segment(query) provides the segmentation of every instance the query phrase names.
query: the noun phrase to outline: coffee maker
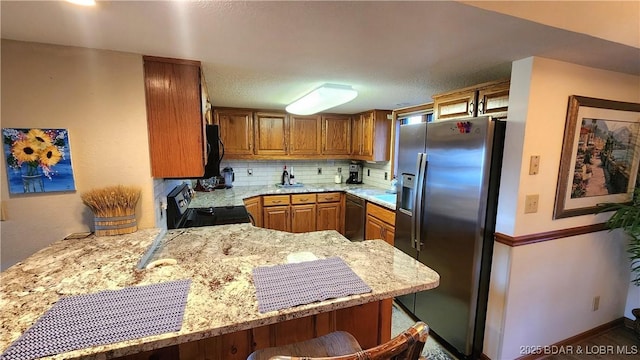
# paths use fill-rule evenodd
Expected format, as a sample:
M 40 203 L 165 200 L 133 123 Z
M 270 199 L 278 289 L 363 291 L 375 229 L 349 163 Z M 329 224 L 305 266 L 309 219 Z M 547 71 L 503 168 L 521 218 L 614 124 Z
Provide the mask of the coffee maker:
M 363 167 L 362 164 L 358 163 L 353 163 L 349 165 L 349 177 L 346 181 L 347 184 L 362 184 Z

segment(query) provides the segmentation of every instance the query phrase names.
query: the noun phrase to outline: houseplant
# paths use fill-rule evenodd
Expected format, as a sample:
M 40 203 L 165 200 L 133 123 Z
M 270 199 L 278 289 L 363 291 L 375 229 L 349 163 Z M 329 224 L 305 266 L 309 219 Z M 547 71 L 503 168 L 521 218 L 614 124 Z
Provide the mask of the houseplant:
M 606 224 L 611 229 L 615 229 L 620 228 L 629 236 L 629 244 L 627 250 L 631 262 L 632 282 L 635 286 L 640 286 L 640 186 L 636 186 L 631 203 L 609 203 L 601 204 L 600 212 L 614 211 L 611 217 Z M 636 333 L 640 338 L 640 308 L 636 308 L 632 310 L 632 314 L 636 317 L 634 327 Z

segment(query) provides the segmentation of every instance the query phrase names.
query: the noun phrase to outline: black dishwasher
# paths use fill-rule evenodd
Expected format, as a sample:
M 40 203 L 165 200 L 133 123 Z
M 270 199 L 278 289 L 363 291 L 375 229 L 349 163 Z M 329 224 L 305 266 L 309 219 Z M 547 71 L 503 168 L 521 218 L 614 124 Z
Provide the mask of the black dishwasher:
M 346 200 L 345 223 L 345 237 L 352 241 L 364 241 L 365 225 L 365 200 L 352 194 L 346 193 Z

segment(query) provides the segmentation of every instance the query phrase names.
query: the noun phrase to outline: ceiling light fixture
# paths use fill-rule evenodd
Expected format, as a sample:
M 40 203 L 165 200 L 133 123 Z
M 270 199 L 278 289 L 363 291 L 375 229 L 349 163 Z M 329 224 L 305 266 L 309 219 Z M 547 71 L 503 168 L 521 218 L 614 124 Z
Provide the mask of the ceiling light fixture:
M 298 115 L 311 115 L 334 107 L 348 102 L 357 97 L 358 93 L 351 86 L 331 84 L 324 84 L 285 107 L 287 112 Z
M 72 3 L 77 5 L 88 6 L 94 6 L 96 5 L 96 1 L 94 0 L 66 0 L 67 2 Z

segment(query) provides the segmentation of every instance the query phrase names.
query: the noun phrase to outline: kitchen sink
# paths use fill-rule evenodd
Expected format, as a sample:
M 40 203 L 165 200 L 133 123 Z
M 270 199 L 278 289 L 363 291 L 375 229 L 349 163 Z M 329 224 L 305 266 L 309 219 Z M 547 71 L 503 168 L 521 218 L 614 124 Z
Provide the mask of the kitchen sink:
M 395 204 L 396 202 L 396 198 L 397 194 L 380 194 L 376 195 L 372 195 L 374 198 L 387 202 Z

